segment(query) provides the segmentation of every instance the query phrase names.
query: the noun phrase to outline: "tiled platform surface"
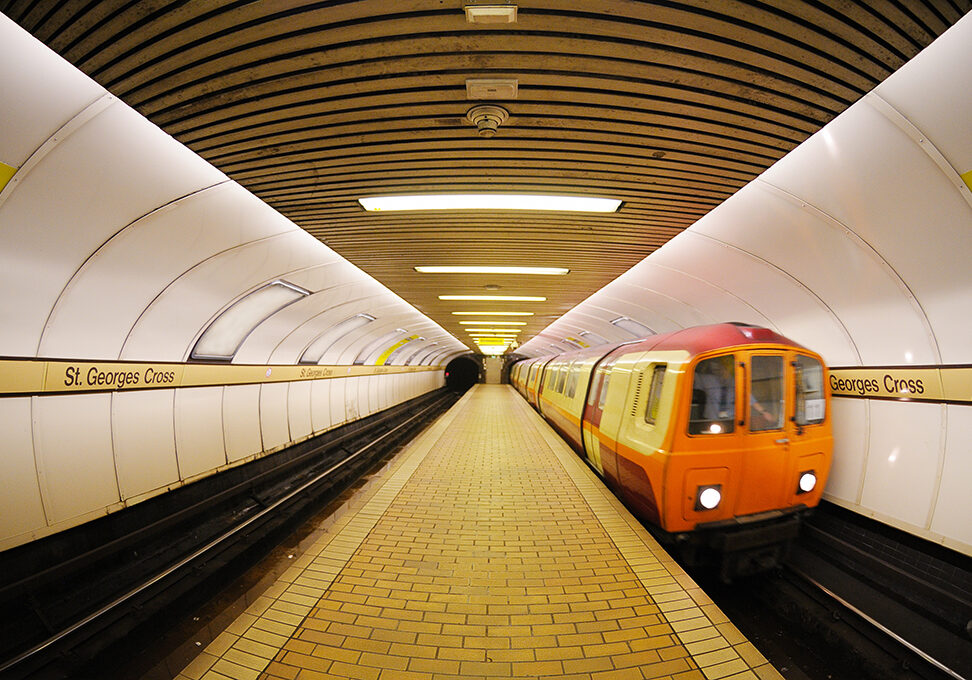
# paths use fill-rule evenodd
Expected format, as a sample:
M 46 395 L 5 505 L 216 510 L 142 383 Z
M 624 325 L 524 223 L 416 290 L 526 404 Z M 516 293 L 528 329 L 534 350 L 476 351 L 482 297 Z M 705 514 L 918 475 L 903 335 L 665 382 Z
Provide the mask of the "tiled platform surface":
M 179 680 L 360 678 L 371 680 L 473 678 L 576 678 L 580 679 L 765 680 L 781 677 L 667 555 L 575 455 L 510 387 L 481 385 L 474 388 L 428 431 L 393 460 L 382 484 L 371 485 L 365 498 L 351 499 L 360 509 L 345 513 L 292 568 L 179 675 Z

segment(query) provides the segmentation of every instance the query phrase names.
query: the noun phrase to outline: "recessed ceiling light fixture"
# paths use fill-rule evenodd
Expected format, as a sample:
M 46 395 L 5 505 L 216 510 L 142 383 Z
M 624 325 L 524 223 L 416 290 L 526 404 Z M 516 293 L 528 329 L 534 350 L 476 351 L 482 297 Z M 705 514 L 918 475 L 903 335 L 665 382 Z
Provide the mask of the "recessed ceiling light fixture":
M 554 267 L 503 266 L 415 266 L 415 270 L 420 273 L 437 274 L 497 274 L 520 275 L 565 275 L 570 271 L 568 268 Z
M 475 329 L 466 329 L 467 333 L 474 335 L 477 334 L 494 334 L 515 335 L 520 333 L 523 329 L 514 329 L 492 328 L 477 328 Z
M 612 324 L 627 331 L 636 337 L 642 337 L 655 334 L 654 330 L 644 324 L 625 316 L 621 316 L 609 322 Z
M 469 301 L 505 301 L 528 302 L 541 302 L 546 301 L 546 297 L 540 296 L 510 296 L 488 295 L 439 295 L 438 298 L 444 301 L 456 300 Z
M 463 316 L 533 316 L 534 312 L 512 312 L 490 311 L 457 311 L 451 313 L 452 315 Z
M 497 3 L 486 5 L 477 5 L 469 3 L 464 5 L 464 9 L 467 22 L 474 23 L 512 23 L 516 22 L 517 14 L 517 6 L 514 4 L 505 4 Z
M 459 325 L 494 325 L 517 326 L 523 326 L 527 325 L 527 322 L 517 321 L 499 321 L 488 319 L 481 320 L 474 320 L 460 321 Z M 468 329 L 472 331 L 476 329 Z
M 442 194 L 379 196 L 357 199 L 364 209 L 370 211 L 445 210 L 537 210 L 610 213 L 617 211 L 622 200 L 600 197 L 552 195 L 518 194 L 484 194 Z

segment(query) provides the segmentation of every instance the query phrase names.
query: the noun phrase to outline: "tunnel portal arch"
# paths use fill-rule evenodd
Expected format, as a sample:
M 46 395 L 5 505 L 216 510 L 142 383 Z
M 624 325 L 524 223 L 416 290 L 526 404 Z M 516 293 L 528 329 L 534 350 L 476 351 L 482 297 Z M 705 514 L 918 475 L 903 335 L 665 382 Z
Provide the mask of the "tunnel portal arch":
M 447 364 L 445 372 L 446 382 L 446 387 L 459 393 L 463 393 L 480 381 L 481 371 L 481 365 L 473 356 L 465 355 L 456 358 L 452 360 Z

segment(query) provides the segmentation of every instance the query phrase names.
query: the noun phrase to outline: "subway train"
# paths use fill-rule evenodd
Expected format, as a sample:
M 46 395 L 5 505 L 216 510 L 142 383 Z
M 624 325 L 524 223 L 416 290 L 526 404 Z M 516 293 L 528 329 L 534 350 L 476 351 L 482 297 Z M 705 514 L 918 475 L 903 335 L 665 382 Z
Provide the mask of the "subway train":
M 742 323 L 722 323 L 661 334 L 617 345 L 606 345 L 517 362 L 511 369 L 511 382 L 660 540 L 690 566 L 715 566 L 724 580 L 773 567 L 785 556 L 790 541 L 796 536 L 802 516 L 819 503 L 831 463 L 833 441 L 826 367 L 819 355 L 770 330 Z

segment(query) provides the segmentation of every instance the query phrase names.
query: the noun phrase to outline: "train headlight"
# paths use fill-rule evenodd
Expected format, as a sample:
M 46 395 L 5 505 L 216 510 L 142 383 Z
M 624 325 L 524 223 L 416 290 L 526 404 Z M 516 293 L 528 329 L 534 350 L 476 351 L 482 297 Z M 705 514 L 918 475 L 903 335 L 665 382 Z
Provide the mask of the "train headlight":
M 698 486 L 695 507 L 696 511 L 712 510 L 720 504 L 721 500 L 721 485 Z
M 807 471 L 800 474 L 797 493 L 799 494 L 807 493 L 813 490 L 816 485 L 817 479 L 814 471 Z

